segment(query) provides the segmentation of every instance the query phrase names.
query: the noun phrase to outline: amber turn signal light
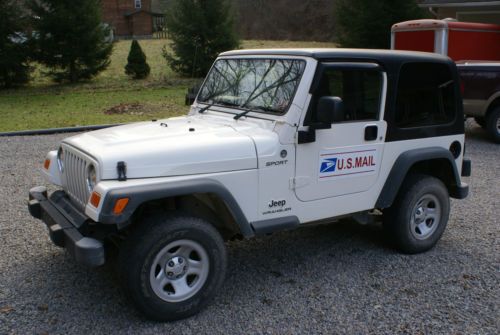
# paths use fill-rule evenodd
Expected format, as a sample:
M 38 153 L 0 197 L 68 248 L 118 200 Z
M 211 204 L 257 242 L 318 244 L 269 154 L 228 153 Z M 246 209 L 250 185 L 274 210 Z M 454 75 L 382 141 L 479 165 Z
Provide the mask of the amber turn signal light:
M 49 169 L 51 161 L 50 159 L 45 159 L 44 163 L 44 167 L 47 171 Z
M 121 214 L 126 207 L 129 201 L 129 198 L 121 198 L 116 201 L 113 211 L 114 214 L 117 215 Z
M 90 204 L 96 208 L 98 207 L 101 199 L 101 195 L 99 193 L 95 192 L 93 192 L 90 199 Z

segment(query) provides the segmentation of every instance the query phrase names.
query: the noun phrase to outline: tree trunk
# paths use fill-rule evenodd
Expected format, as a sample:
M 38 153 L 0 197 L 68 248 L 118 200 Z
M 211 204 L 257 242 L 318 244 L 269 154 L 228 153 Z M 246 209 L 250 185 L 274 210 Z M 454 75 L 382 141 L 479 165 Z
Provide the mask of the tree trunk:
M 77 81 L 76 66 L 75 61 L 71 61 L 70 66 L 70 81 L 71 83 L 75 83 Z

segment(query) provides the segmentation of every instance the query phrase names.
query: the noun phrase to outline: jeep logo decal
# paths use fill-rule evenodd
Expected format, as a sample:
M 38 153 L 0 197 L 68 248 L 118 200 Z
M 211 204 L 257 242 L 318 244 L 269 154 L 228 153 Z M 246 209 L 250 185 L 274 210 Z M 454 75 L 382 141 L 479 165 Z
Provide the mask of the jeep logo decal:
M 277 200 L 271 200 L 268 205 L 269 208 L 278 207 L 282 207 L 286 205 L 286 200 L 281 200 L 275 201 Z

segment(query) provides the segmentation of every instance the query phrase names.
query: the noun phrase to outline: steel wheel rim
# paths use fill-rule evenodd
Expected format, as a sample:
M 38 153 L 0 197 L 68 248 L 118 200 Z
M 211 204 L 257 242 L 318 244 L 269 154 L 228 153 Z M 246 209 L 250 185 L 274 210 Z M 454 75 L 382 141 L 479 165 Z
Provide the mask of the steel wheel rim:
M 437 197 L 431 194 L 425 194 L 416 203 L 412 211 L 410 222 L 410 229 L 413 237 L 419 240 L 425 240 L 434 233 L 439 225 L 441 219 L 442 207 Z
M 150 268 L 150 284 L 152 289 L 159 298 L 168 302 L 179 302 L 187 300 L 199 292 L 207 280 L 209 271 L 209 260 L 208 255 L 204 247 L 197 242 L 192 240 L 178 240 L 169 243 L 158 252 Z

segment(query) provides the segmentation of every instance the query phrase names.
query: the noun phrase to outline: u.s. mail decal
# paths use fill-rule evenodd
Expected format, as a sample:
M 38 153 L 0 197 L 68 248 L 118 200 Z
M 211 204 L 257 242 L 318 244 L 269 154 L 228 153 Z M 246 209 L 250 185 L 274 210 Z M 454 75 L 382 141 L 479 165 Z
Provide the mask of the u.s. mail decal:
M 379 153 L 376 147 L 365 148 L 357 150 L 350 148 L 346 148 L 343 150 L 328 150 L 320 152 L 319 163 L 319 179 L 324 180 L 335 177 L 350 177 L 373 174 L 376 173 L 379 162 Z

